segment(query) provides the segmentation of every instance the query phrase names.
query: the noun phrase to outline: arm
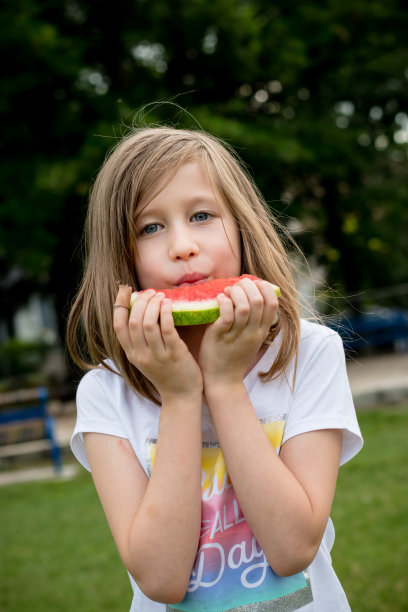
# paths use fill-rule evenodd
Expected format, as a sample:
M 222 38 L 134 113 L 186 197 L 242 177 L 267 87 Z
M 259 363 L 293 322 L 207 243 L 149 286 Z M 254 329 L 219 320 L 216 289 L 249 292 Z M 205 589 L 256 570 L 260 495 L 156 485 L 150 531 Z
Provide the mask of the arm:
M 197 549 L 201 524 L 201 425 L 202 379 L 198 366 L 175 330 L 169 303 L 163 303 L 162 296 L 142 294 L 137 299 L 130 316 L 126 308 L 114 309 L 114 328 L 129 360 L 149 377 L 160 393 L 162 404 L 155 461 L 150 482 L 145 474 L 128 441 L 120 438 L 98 434 L 85 434 L 85 444 L 95 484 L 120 554 L 127 568 L 143 592 L 152 599 L 168 603 L 176 603 L 184 597 Z M 130 288 L 120 288 L 116 303 L 128 306 L 130 297 Z
M 261 426 L 251 404 L 245 388 L 213 387 L 206 395 L 231 479 L 242 510 L 254 534 L 264 551 L 269 563 L 278 575 L 291 575 L 305 569 L 316 555 L 327 523 L 334 494 L 341 449 L 342 430 L 328 430 L 316 431 L 293 437 L 284 444 L 278 457 Z
M 143 470 L 128 440 L 101 434 L 85 433 L 85 443 L 94 482 L 112 533 L 123 562 L 143 592 L 151 599 L 168 603 L 176 603 L 183 598 L 187 588 L 198 545 L 201 521 L 201 428 L 200 407 L 197 403 L 184 401 L 181 405 L 167 404 L 162 410 L 155 461 L 150 482 Z
M 229 297 L 220 299 L 221 318 L 207 331 L 202 347 L 200 358 L 203 373 L 205 394 L 234 488 L 243 511 L 272 568 L 280 575 L 291 575 L 307 567 L 317 552 L 328 518 L 335 488 L 341 445 L 341 431 L 331 430 L 313 432 L 296 436 L 284 443 L 279 458 L 265 434 L 252 406 L 243 382 L 245 371 L 261 345 L 276 314 L 278 304 L 267 283 L 242 282 L 231 289 Z

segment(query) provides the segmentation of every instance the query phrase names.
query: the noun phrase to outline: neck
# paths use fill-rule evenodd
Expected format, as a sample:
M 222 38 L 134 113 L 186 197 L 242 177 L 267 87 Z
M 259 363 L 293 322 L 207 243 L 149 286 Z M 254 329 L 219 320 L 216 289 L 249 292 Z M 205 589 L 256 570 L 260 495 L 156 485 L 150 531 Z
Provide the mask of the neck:
M 198 362 L 200 348 L 203 337 L 208 325 L 197 325 L 193 326 L 182 326 L 176 327 L 180 337 L 185 343 L 195 359 Z M 245 372 L 245 376 L 253 369 L 269 347 L 266 345 L 262 345 L 257 353 L 249 364 Z
M 199 352 L 203 336 L 208 326 L 209 325 L 196 325 L 192 326 L 180 326 L 176 328 L 180 337 L 185 343 L 195 359 L 198 361 Z

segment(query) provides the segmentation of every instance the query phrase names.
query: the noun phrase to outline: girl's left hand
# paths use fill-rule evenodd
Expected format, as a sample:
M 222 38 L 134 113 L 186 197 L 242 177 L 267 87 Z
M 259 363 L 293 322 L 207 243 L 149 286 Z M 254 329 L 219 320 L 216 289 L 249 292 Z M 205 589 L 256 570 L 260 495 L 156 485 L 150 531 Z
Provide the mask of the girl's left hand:
M 268 281 L 253 281 L 246 278 L 235 285 L 226 289 L 224 294 L 219 295 L 220 316 L 215 323 L 208 327 L 202 340 L 199 357 L 199 363 L 203 376 L 205 386 L 219 381 L 224 384 L 241 383 L 248 367 L 259 351 L 276 317 L 279 306 L 274 287 Z

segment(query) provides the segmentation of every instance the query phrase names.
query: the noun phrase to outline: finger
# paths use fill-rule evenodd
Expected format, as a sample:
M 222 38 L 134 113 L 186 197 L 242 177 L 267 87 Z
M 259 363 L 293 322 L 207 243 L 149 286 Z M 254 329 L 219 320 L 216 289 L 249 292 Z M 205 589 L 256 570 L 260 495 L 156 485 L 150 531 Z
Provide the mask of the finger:
M 240 330 L 244 328 L 248 321 L 250 314 L 250 306 L 248 298 L 244 289 L 239 283 L 235 285 L 227 288 L 226 292 L 228 297 L 230 297 L 234 307 L 234 322 L 233 327 Z
M 263 315 L 264 305 L 264 298 L 262 293 L 256 283 L 249 279 L 244 279 L 239 283 L 244 290 L 246 294 L 250 307 L 250 311 L 248 319 L 248 325 L 252 325 L 256 327 L 260 326 Z
M 147 303 L 143 319 L 143 331 L 146 342 L 150 349 L 157 355 L 164 350 L 164 344 L 159 323 L 159 319 L 161 307 L 161 303 L 164 297 L 164 293 L 157 293 Z
M 174 322 L 172 311 L 172 302 L 166 297 L 161 304 L 160 319 L 160 326 L 165 349 L 168 351 L 175 353 L 184 343 L 180 337 Z
M 124 349 L 131 344 L 128 325 L 129 313 L 130 297 L 132 293 L 132 289 L 130 286 L 120 285 L 113 309 L 113 326 L 116 334 L 121 345 Z
M 275 290 L 274 286 L 270 283 L 266 281 L 256 281 L 256 284 L 263 297 L 264 301 L 264 306 L 262 319 L 261 324 L 269 329 L 272 325 L 276 323 L 278 319 L 279 303 Z
M 149 302 L 155 294 L 154 290 L 149 289 L 145 291 L 138 293 L 135 301 L 132 307 L 129 318 L 129 332 L 131 341 L 133 345 L 146 346 L 147 342 L 144 333 L 143 326 L 143 322 L 147 306 Z
M 220 314 L 219 318 L 214 322 L 214 328 L 220 331 L 225 332 L 230 330 L 234 322 L 235 315 L 234 314 L 234 306 L 232 300 L 224 294 L 222 293 L 217 296 L 218 305 L 219 303 Z
M 172 313 L 172 303 L 170 299 L 166 298 L 161 302 L 160 318 L 160 322 L 161 332 L 164 344 L 166 349 L 170 349 L 174 348 L 176 342 L 180 340 L 180 338 L 175 326 Z

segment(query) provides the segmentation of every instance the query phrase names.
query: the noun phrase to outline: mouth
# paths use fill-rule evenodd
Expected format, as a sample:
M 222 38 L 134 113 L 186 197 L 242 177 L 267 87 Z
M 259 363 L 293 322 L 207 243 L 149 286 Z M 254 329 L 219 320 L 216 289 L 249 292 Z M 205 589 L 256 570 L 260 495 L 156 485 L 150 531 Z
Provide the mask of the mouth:
M 208 280 L 208 276 L 202 275 L 204 274 L 194 273 L 189 273 L 180 278 L 176 283 L 177 288 L 178 287 L 183 286 L 193 285 L 205 282 Z

